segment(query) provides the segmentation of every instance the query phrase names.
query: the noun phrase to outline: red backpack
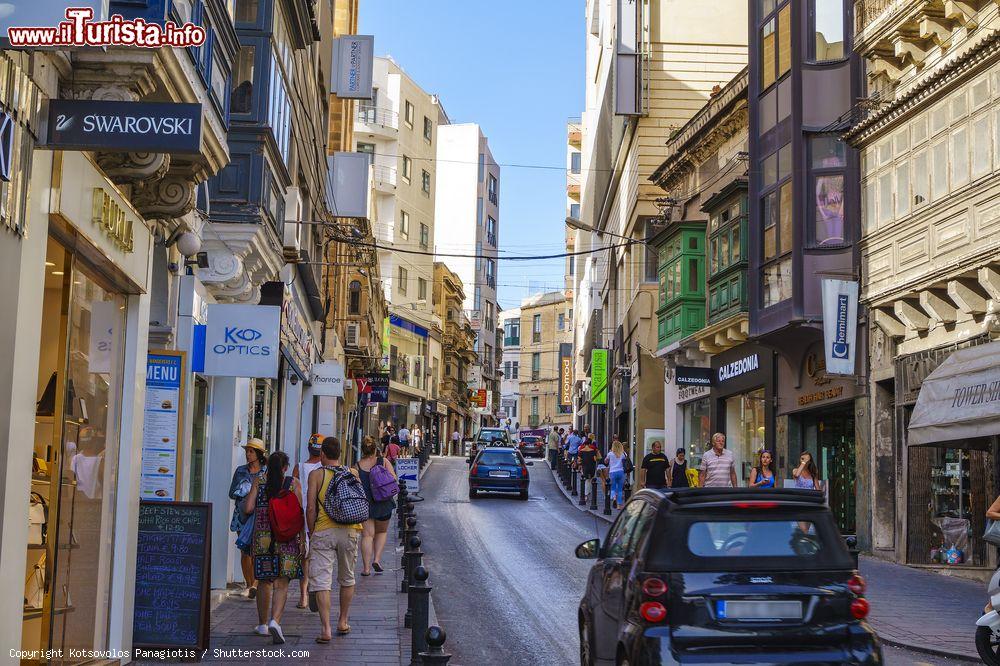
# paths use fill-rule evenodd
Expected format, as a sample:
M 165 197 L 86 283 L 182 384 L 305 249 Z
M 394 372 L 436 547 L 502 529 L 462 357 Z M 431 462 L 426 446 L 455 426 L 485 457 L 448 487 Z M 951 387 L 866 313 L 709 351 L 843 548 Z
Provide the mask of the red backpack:
M 273 539 L 278 542 L 284 543 L 292 541 L 303 529 L 305 523 L 302 508 L 296 495 L 288 489 L 283 488 L 277 496 L 268 500 L 268 518 Z

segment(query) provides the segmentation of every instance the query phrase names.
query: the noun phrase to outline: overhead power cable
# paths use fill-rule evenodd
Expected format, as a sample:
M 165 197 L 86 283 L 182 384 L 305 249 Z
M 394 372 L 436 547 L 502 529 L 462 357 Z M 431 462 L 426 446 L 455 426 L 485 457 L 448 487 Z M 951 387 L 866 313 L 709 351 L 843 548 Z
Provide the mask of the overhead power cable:
M 439 253 L 428 251 L 403 249 L 349 238 L 335 238 L 338 242 L 359 247 L 368 247 L 391 252 L 437 257 L 484 259 L 511 261 L 520 261 L 543 260 L 574 256 L 594 254 L 611 249 L 626 247 L 637 244 L 644 244 L 645 241 L 638 240 L 586 250 L 548 255 L 524 256 L 496 256 L 480 254 Z

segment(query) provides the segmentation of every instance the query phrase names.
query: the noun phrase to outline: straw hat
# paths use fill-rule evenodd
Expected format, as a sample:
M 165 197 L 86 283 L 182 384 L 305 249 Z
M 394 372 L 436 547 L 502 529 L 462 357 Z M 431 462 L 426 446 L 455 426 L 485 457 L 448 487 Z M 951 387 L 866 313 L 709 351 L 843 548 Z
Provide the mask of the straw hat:
M 241 448 L 248 449 L 252 449 L 257 450 L 265 454 L 267 453 L 264 443 L 261 439 L 257 438 L 251 438 L 246 442 L 248 443 Z

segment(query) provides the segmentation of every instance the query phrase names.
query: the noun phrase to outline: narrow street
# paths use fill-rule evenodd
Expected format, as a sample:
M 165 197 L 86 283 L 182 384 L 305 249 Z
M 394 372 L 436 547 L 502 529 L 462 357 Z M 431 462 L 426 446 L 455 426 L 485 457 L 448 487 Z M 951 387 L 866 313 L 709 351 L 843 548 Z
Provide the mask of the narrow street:
M 424 502 L 418 503 L 425 564 L 431 573 L 432 595 L 439 625 L 446 628 L 452 663 L 464 666 L 566 664 L 579 663 L 576 612 L 590 564 L 572 556 L 575 545 L 595 535 L 603 537 L 609 524 L 578 509 L 561 494 L 545 462 L 536 460 L 531 472 L 530 498 L 526 503 L 514 496 L 482 495 L 474 501 L 468 498 L 467 465 L 464 458 L 436 458 L 422 480 Z M 974 662 L 945 658 L 888 646 L 884 650 L 886 664 L 897 666 L 963 666 Z

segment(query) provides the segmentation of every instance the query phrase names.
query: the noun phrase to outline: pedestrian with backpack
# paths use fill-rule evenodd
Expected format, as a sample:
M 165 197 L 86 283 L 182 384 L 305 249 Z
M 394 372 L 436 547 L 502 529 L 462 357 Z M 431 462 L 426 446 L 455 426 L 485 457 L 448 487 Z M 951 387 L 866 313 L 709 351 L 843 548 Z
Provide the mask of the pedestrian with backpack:
M 339 617 L 336 630 L 337 635 L 347 635 L 351 630 L 348 620 L 355 584 L 355 568 L 362 525 L 370 517 L 370 506 L 358 476 L 354 471 L 341 465 L 341 444 L 336 437 L 328 437 L 322 442 L 320 455 L 322 467 L 310 473 L 308 483 L 307 523 L 311 534 L 309 583 L 310 595 L 315 595 L 322 626 L 320 636 L 316 638 L 316 643 L 325 644 L 331 641 L 333 633 L 331 623 L 331 592 L 333 585 L 333 569 L 336 562 L 339 593 Z
M 289 581 L 302 577 L 302 560 L 305 554 L 304 516 L 302 509 L 301 485 L 295 478 L 287 475 L 289 460 L 286 453 L 278 451 L 269 456 L 265 482 L 256 477 L 244 502 L 244 514 L 253 514 L 254 526 L 252 549 L 254 560 L 254 574 L 258 584 L 258 592 L 256 596 L 259 624 L 255 629 L 256 634 L 265 636 L 270 634 L 275 644 L 285 643 L 280 623 L 286 603 Z
M 363 567 L 362 576 L 370 576 L 373 569 L 376 574 L 383 574 L 381 559 L 387 538 L 389 523 L 394 506 L 393 497 L 398 494 L 399 488 L 396 475 L 388 460 L 379 455 L 375 442 L 371 437 L 364 437 L 361 448 L 361 457 L 355 466 L 371 507 L 370 518 L 363 523 L 363 531 L 360 543 Z

